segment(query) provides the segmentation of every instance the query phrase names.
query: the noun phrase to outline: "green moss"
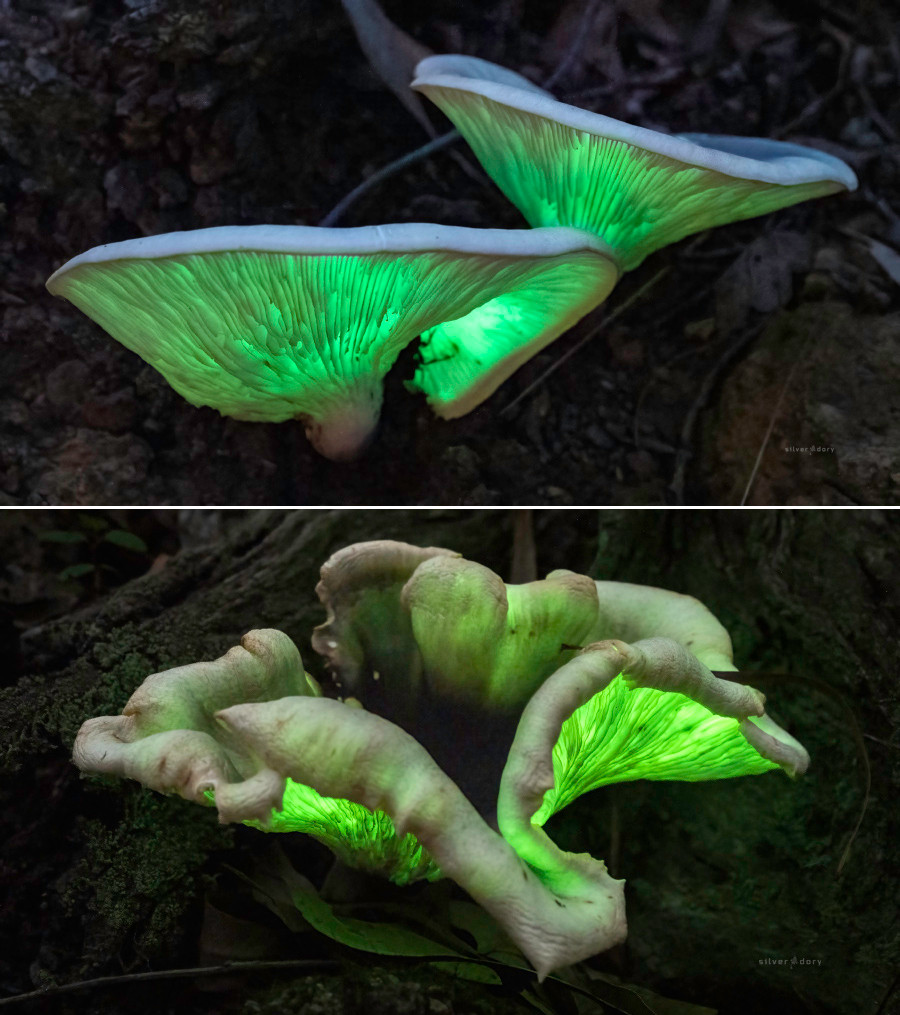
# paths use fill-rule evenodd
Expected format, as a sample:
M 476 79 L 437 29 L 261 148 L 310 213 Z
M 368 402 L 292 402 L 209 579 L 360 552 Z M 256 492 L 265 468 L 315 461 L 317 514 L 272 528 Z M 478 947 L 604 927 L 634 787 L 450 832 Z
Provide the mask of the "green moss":
M 347 1012 L 365 1012 L 369 1015 L 418 1015 L 425 1012 L 467 1015 L 512 1015 L 526 1009 L 519 997 L 504 996 L 494 992 L 488 994 L 483 986 L 457 977 L 440 966 L 424 963 L 406 967 L 390 968 L 355 963 L 346 959 L 339 977 L 301 979 L 273 984 L 262 989 L 244 1002 L 239 1015 L 283 1015 L 287 1012 L 301 1012 L 319 1015 L 343 1015 Z
M 173 952 L 190 925 L 186 915 L 212 877 L 203 872 L 210 851 L 228 848 L 232 842 L 231 830 L 217 824 L 214 816 L 176 798 L 165 798 L 131 786 L 120 791 L 121 810 L 109 819 L 83 818 L 77 824 L 83 851 L 68 876 L 61 898 L 66 915 L 81 915 L 85 930 L 85 968 L 107 956 L 118 955 L 126 962 Z

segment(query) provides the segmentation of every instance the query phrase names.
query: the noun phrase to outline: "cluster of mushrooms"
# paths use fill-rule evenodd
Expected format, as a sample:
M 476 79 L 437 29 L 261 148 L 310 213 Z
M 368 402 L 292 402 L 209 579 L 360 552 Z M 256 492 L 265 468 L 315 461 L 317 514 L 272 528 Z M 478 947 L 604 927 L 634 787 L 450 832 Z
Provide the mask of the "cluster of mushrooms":
M 761 692 L 724 675 L 735 673 L 730 636 L 705 606 L 689 596 L 638 585 L 599 581 L 561 569 L 525 585 L 507 585 L 492 571 L 449 550 L 378 540 L 342 548 L 324 564 L 317 591 L 328 618 L 313 634 L 312 647 L 323 656 L 340 696 L 328 698 L 305 669 L 292 638 L 278 630 L 256 630 L 216 661 L 195 663 L 148 676 L 119 714 L 85 721 L 75 743 L 74 760 L 84 772 L 135 778 L 149 788 L 217 808 L 221 822 L 242 822 L 268 832 L 304 831 L 327 845 L 343 862 L 403 884 L 450 877 L 493 916 L 542 977 L 613 946 L 625 938 L 624 881 L 612 878 L 601 860 L 560 850 L 542 828 L 550 816 L 593 788 L 638 779 L 699 781 L 781 770 L 792 776 L 805 772 L 809 759 L 803 747 L 766 714 Z
M 522 76 L 491 63 L 463 55 L 430 56 L 418 65 L 412 87 L 434 101 L 456 125 L 488 173 L 534 228 L 506 230 L 465 228 L 418 223 L 351 228 L 292 226 L 231 226 L 179 232 L 102 245 L 69 260 L 47 280 L 50 292 L 63 296 L 158 370 L 185 399 L 239 419 L 265 421 L 301 420 L 315 449 L 333 460 L 351 459 L 365 447 L 378 423 L 385 376 L 403 349 L 419 335 L 421 360 L 408 387 L 423 393 L 434 412 L 445 419 L 466 414 L 491 395 L 517 368 L 607 298 L 620 276 L 657 249 L 695 232 L 857 186 L 854 172 L 841 160 L 812 148 L 764 139 L 699 134 L 665 135 L 563 103 Z

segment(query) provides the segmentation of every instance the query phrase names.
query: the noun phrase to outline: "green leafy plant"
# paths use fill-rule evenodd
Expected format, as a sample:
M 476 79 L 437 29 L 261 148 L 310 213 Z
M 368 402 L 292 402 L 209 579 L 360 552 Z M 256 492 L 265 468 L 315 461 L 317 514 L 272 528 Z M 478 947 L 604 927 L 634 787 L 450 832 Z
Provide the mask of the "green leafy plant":
M 118 527 L 108 518 L 80 512 L 74 516 L 75 523 L 72 528 L 44 530 L 38 533 L 38 539 L 43 543 L 77 552 L 78 560 L 63 567 L 58 573 L 58 577 L 65 582 L 77 582 L 90 578 L 89 588 L 97 594 L 107 586 L 116 584 L 122 569 L 109 562 L 110 555 L 103 550 L 113 548 L 125 551 L 136 559 L 147 559 L 150 551 L 145 541 L 138 535 L 124 528 Z

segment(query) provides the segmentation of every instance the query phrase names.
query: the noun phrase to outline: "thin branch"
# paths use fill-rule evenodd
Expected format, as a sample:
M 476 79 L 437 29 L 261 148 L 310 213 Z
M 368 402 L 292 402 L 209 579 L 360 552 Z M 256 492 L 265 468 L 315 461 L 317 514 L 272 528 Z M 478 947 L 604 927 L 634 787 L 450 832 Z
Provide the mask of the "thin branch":
M 102 987 L 151 981 L 230 975 L 241 972 L 308 970 L 310 972 L 336 972 L 342 968 L 342 963 L 335 960 L 263 960 L 228 963 L 219 966 L 164 970 L 113 976 L 48 987 L 0 999 L 0 1006 L 41 999 Z M 475 955 L 454 954 L 448 955 L 398 956 L 382 956 L 394 960 L 412 959 L 424 963 L 477 964 L 500 971 L 506 970 L 524 973 L 533 979 L 535 974 L 533 969 Z M 600 1005 L 605 1005 L 614 1011 L 627 1015 L 626 1011 L 613 1003 L 555 974 L 550 974 L 547 978 Z M 639 997 L 634 990 L 624 985 L 613 985 Z
M 900 971 L 894 977 L 882 998 L 874 1015 L 882 1015 L 888 1011 L 887 1004 L 891 997 L 895 992 L 900 983 Z
M 610 876 L 617 877 L 620 870 L 621 842 L 621 808 L 617 787 L 613 786 L 609 788 L 610 810 L 610 839 L 608 869 Z
M 457 130 L 453 129 L 386 165 L 375 172 L 341 199 L 318 224 L 322 227 L 330 227 L 336 224 L 346 210 L 370 189 L 401 170 L 422 160 L 459 140 L 461 136 Z
M 676 457 L 676 464 L 670 489 L 674 492 L 678 505 L 684 504 L 684 487 L 687 464 L 692 456 L 691 446 L 695 424 L 700 412 L 708 400 L 721 373 L 729 364 L 762 330 L 767 321 L 762 321 L 747 330 L 726 350 L 706 376 L 695 400 L 685 417 L 681 433 L 681 446 Z
M 639 393 L 635 406 L 633 417 L 633 430 L 632 441 L 634 445 L 640 449 L 645 447 L 649 448 L 648 438 L 640 434 L 641 415 L 645 401 L 650 391 L 660 376 L 678 363 L 692 356 L 698 355 L 701 350 L 696 347 L 691 346 L 682 350 L 663 362 L 656 365 Z
M 868 114 L 872 120 L 889 140 L 896 142 L 898 137 L 897 131 L 893 128 L 891 124 L 881 112 L 876 105 L 869 89 L 863 82 L 856 83 L 856 89 L 865 107 Z
M 335 225 L 351 205 L 371 189 L 396 173 L 455 143 L 462 136 L 454 129 L 440 136 L 386 165 L 375 172 L 347 194 L 336 204 L 318 224 L 321 227 L 330 227 Z M 568 70 L 583 45 L 600 4 L 598 0 L 589 0 L 583 16 L 571 44 L 561 58 L 555 69 L 545 81 L 543 87 L 548 88 L 561 79 Z
M 786 377 L 771 415 L 764 437 L 757 454 L 740 502 L 741 507 L 745 506 L 764 454 L 767 448 L 782 406 L 786 394 L 790 387 L 799 364 L 803 360 L 803 355 L 798 355 L 791 367 Z
M 769 681 L 786 682 L 796 682 L 818 691 L 838 706 L 847 718 L 849 730 L 857 748 L 857 755 L 861 762 L 863 778 L 863 795 L 862 804 L 856 821 L 836 867 L 836 874 L 840 874 L 845 866 L 866 814 L 871 794 L 872 778 L 871 766 L 864 738 L 870 735 L 864 733 L 853 709 L 844 694 L 821 679 L 795 674 L 790 674 L 762 671 L 733 671 L 729 672 L 713 671 L 715 676 L 740 683 L 754 684 Z
M 900 751 L 900 745 L 891 743 L 873 735 L 868 733 L 864 733 L 863 736 L 868 739 L 892 750 Z
M 292 972 L 306 971 L 310 973 L 336 971 L 340 968 L 340 963 L 333 960 L 262 960 L 227 963 L 221 965 L 150 971 L 104 977 L 45 987 L 26 993 L 0 998 L 0 1006 L 41 999 L 103 987 L 152 981 L 223 976 L 257 971 Z
M 529 385 L 498 414 L 502 417 L 508 416 L 515 407 L 536 388 L 540 385 L 588 342 L 604 331 L 620 316 L 669 272 L 670 268 L 666 266 L 660 270 L 645 283 L 636 290 L 594 327 L 589 330 L 587 334 L 553 363 L 533 382 Z
M 568 103 L 574 104 L 599 98 L 605 98 L 612 95 L 627 93 L 634 91 L 651 91 L 658 90 L 661 86 L 669 84 L 685 74 L 684 67 L 679 66 L 660 71 L 637 75 L 601 85 L 592 86 L 564 93 L 561 98 Z
M 730 0 L 709 0 L 706 11 L 694 34 L 694 38 L 690 46 L 689 55 L 694 60 L 707 57 L 716 50 L 730 12 Z
M 855 50 L 855 44 L 847 42 L 834 32 L 830 32 L 831 37 L 837 40 L 841 48 L 841 56 L 836 80 L 834 84 L 826 93 L 817 96 L 794 118 L 774 131 L 773 138 L 782 138 L 814 122 L 826 107 L 845 90 L 851 63 L 851 59 Z
M 570 43 L 554 70 L 546 80 L 542 83 L 542 87 L 548 90 L 552 89 L 569 71 L 582 50 L 600 6 L 600 0 L 589 0 Z
M 537 580 L 537 561 L 533 513 L 532 508 L 512 509 L 513 535 L 509 584 L 523 584 Z

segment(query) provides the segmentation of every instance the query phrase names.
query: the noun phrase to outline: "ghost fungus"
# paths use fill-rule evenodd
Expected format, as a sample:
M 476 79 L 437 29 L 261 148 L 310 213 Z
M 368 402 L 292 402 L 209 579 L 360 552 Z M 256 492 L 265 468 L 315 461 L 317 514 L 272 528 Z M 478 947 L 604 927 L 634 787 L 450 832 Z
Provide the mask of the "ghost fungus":
M 77 736 L 73 759 L 83 770 L 136 778 L 151 788 L 217 807 L 222 821 L 243 821 L 265 831 L 302 831 L 316 836 L 347 862 L 406 884 L 419 879 L 452 878 L 492 914 L 541 976 L 610 947 L 625 937 L 624 883 L 611 877 L 600 859 L 561 851 L 541 828 L 550 815 L 596 785 L 637 778 L 704 779 L 762 772 L 779 766 L 794 775 L 809 761 L 803 748 L 766 716 L 760 691 L 713 675 L 708 666 L 732 670 L 730 640 L 711 613 L 695 600 L 657 589 L 600 582 L 562 570 L 522 587 L 507 586 L 488 570 L 446 550 L 383 541 L 346 548 L 326 563 L 318 591 L 330 614 L 313 638 L 336 674 L 358 694 L 364 704 L 325 698 L 304 670 L 294 643 L 278 630 L 254 631 L 222 658 L 153 675 L 134 693 L 121 716 L 90 719 Z M 493 772 L 493 802 L 482 807 L 472 787 L 486 767 Z M 381 715 L 375 687 L 417 705 Z M 481 752 L 506 722 L 499 766 L 490 765 Z M 426 714 L 434 705 L 455 761 L 436 742 Z M 564 640 L 570 636 L 589 641 L 584 650 Z M 610 636 L 613 629 L 637 640 L 630 643 Z
M 739 720 L 722 709 L 743 686 L 710 675 L 735 670 L 729 635 L 711 612 L 694 598 L 660 589 L 618 582 L 598 582 L 565 570 L 553 571 L 543 581 L 508 586 L 488 568 L 438 548 L 422 549 L 387 540 L 352 545 L 334 554 L 324 566 L 317 590 L 329 617 L 313 634 L 313 647 L 324 656 L 342 691 L 360 699 L 367 707 L 409 729 L 484 813 L 493 816 L 498 782 L 523 713 L 586 644 L 609 641 L 652 647 L 654 680 L 670 675 L 670 686 L 641 685 L 634 674 L 618 678 L 574 711 L 551 746 L 559 778 L 540 812 L 541 823 L 587 790 L 610 783 L 640 778 L 698 780 L 764 772 L 779 765 L 791 775 L 806 769 L 806 751 L 765 716 L 760 693 L 753 691 L 753 709 Z M 689 674 L 710 676 L 692 692 L 683 688 Z M 716 687 L 719 699 L 703 700 L 701 687 Z M 669 646 L 676 661 L 668 664 L 660 646 Z
M 422 334 L 422 361 L 412 386 L 425 393 L 434 411 L 447 418 L 466 413 L 490 395 L 515 369 L 605 299 L 619 275 L 604 242 L 577 230 L 484 230 L 419 224 L 338 229 L 295 226 L 220 227 L 148 237 L 96 247 L 66 262 L 46 283 L 51 293 L 67 298 L 121 342 L 161 372 L 174 389 L 194 405 L 208 405 L 239 419 L 261 421 L 303 420 L 312 443 L 324 456 L 350 459 L 364 447 L 376 425 L 381 406 L 383 379 L 403 348 Z
M 418 64 L 412 87 L 430 97 L 456 125 L 495 182 L 533 226 L 570 225 L 595 232 L 611 245 L 624 271 L 638 266 L 650 252 L 690 234 L 724 223 L 757 216 L 798 202 L 858 186 L 854 173 L 843 161 L 812 148 L 760 138 L 698 134 L 669 135 L 612 119 L 559 101 L 514 72 L 473 57 L 448 55 L 428 57 Z
M 338 551 L 323 565 L 317 593 L 328 611 L 328 620 L 313 631 L 312 645 L 325 658 L 344 691 L 369 701 L 375 691 L 385 698 L 380 707 L 392 710 L 425 694 L 478 708 L 486 704 L 492 709 L 519 709 L 544 678 L 574 654 L 574 649 L 559 650 L 562 642 L 577 647 L 596 623 L 597 595 L 593 580 L 567 572 L 554 573 L 547 580 L 509 587 L 490 569 L 443 548 L 420 548 L 389 540 L 358 543 Z
M 346 799 L 336 800 L 323 797 L 308 785 L 295 783 L 262 764 L 248 740 L 231 734 L 220 717 L 228 710 L 268 701 L 278 705 L 273 722 L 282 720 L 281 704 L 302 702 L 308 709 L 317 698 L 327 714 L 338 703 L 323 700 L 317 682 L 304 671 L 298 649 L 287 635 L 274 629 L 251 630 L 219 660 L 194 663 L 148 676 L 127 702 L 121 715 L 91 718 L 82 725 L 74 746 L 73 760 L 80 769 L 135 779 L 159 793 L 176 794 L 205 806 L 216 806 L 221 822 L 241 821 L 272 831 L 302 831 L 314 836 L 352 864 L 387 874 L 400 883 L 435 874 L 435 866 L 411 836 L 396 835 L 390 817 L 370 812 Z

